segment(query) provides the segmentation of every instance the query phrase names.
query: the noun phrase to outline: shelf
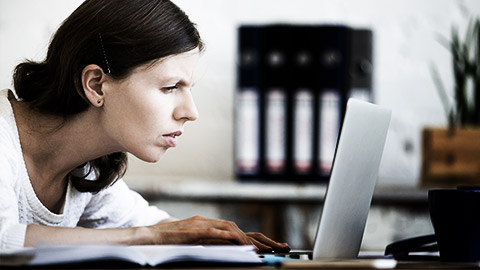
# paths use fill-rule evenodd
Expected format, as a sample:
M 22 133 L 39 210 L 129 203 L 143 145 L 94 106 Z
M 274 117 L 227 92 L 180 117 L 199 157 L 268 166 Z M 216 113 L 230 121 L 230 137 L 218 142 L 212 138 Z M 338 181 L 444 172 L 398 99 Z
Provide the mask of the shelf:
M 167 200 L 190 201 L 208 201 L 217 202 L 221 201 L 236 202 L 275 202 L 298 203 L 322 203 L 326 192 L 326 185 L 318 184 L 301 184 L 263 183 L 246 183 L 230 181 L 204 181 L 193 180 L 189 181 L 180 181 L 164 183 L 165 182 L 147 181 L 140 183 L 136 183 L 128 182 L 129 186 L 140 193 L 149 200 Z M 372 203 L 383 204 L 427 204 L 428 200 L 428 190 L 411 187 L 395 187 L 388 186 L 384 187 L 376 187 Z

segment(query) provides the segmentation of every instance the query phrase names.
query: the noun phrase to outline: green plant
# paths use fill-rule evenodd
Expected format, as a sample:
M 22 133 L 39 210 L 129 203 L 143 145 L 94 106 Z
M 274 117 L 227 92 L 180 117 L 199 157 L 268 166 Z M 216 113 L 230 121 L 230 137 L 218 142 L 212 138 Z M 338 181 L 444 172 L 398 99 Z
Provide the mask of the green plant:
M 461 41 L 459 36 L 457 28 L 453 27 L 452 32 L 451 41 L 445 44 L 452 54 L 454 79 L 455 79 L 454 94 L 454 100 L 453 105 L 448 97 L 447 92 L 441 80 L 438 72 L 436 68 L 432 65 L 432 75 L 448 119 L 449 125 L 452 128 L 457 127 L 480 126 L 480 19 L 471 19 L 467 29 L 465 40 Z

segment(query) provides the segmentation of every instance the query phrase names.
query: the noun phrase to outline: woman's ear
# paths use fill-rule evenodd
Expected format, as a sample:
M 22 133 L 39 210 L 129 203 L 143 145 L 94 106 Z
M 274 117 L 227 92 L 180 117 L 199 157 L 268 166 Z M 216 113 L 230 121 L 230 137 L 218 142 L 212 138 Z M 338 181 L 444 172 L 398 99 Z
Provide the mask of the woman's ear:
M 86 97 L 94 107 L 102 107 L 104 102 L 104 94 L 102 90 L 102 86 L 106 79 L 106 76 L 103 71 L 102 68 L 94 64 L 86 66 L 83 70 L 81 75 L 83 91 L 84 91 Z

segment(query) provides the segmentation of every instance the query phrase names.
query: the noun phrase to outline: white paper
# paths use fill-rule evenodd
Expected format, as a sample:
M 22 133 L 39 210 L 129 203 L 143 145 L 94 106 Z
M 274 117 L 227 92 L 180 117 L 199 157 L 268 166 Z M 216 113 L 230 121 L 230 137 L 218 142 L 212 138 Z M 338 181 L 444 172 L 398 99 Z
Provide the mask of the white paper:
M 31 257 L 33 251 L 34 257 L 25 265 L 44 265 L 61 264 L 85 262 L 92 262 L 102 260 L 111 260 L 129 262 L 144 266 L 149 265 L 154 266 L 167 263 L 184 262 L 200 262 L 223 263 L 262 263 L 262 261 L 255 252 L 253 246 L 208 246 L 174 245 L 140 246 L 105 245 L 42 245 L 33 249 L 25 250 L 20 250 L 0 253 L 0 257 L 13 255 L 22 256 L 27 254 Z

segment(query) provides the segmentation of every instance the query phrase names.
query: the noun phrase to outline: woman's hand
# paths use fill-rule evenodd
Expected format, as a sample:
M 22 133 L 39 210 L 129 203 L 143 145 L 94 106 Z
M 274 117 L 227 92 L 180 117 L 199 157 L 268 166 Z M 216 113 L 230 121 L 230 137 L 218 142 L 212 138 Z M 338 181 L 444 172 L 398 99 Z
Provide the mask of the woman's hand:
M 211 219 L 197 216 L 188 219 L 170 222 L 164 222 L 148 227 L 151 236 L 148 242 L 155 244 L 198 244 L 207 245 L 218 244 L 255 245 L 259 252 L 270 252 L 274 251 L 281 252 L 288 252 L 290 249 L 288 245 L 284 243 L 278 243 L 268 238 L 260 233 L 244 233 L 235 223 L 228 221 Z
M 274 252 L 278 252 L 285 253 L 290 251 L 290 246 L 286 243 L 279 243 L 272 240 L 261 233 L 254 233 L 250 232 L 245 234 L 247 234 L 247 235 L 253 243 L 258 249 L 258 252 L 265 253 Z
M 226 241 L 234 244 L 243 245 L 253 245 L 253 243 L 247 235 L 242 231 L 238 227 L 235 223 L 228 221 L 211 219 L 198 216 L 186 219 L 170 222 L 164 222 L 151 226 L 147 227 L 153 236 L 151 240 L 153 244 L 202 244 L 214 241 Z

